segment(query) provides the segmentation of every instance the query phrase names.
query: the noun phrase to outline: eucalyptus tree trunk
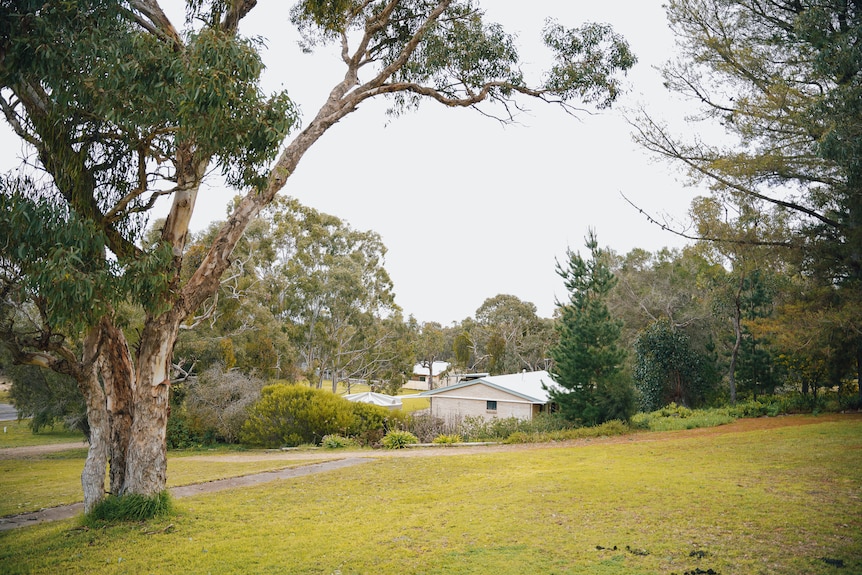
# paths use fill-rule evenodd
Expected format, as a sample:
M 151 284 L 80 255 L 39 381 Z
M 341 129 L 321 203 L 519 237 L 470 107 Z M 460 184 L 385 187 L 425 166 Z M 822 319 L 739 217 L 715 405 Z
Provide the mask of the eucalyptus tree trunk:
M 165 489 L 167 468 L 166 443 L 172 353 L 177 337 L 180 323 L 217 289 L 222 272 L 229 264 L 229 251 L 211 281 L 206 282 L 171 293 L 170 308 L 160 314 L 148 314 L 139 341 L 134 371 L 126 367 L 133 406 L 124 466 L 125 472 L 120 494 L 132 493 L 147 496 L 157 495 Z M 189 227 L 200 185 L 210 158 L 195 157 L 189 144 L 179 149 L 178 190 L 174 196 L 171 210 L 162 229 L 162 240 L 171 246 L 173 251 L 173 289 L 178 283 Z
M 173 314 L 167 313 L 147 321 L 140 341 L 136 366 L 133 392 L 134 410 L 125 464 L 125 476 L 121 494 L 131 493 L 148 496 L 157 495 L 165 489 L 167 468 L 166 445 L 166 431 L 169 412 L 170 370 L 172 351 L 178 332 L 178 322 L 173 319 Z
M 84 509 L 87 514 L 103 499 L 105 492 L 105 479 L 110 449 L 109 439 L 110 433 L 110 425 L 105 395 L 98 379 L 98 367 L 101 336 L 101 324 L 90 329 L 83 343 L 83 360 L 77 367 L 74 374 L 85 400 L 89 430 L 89 447 L 81 478 L 84 500 Z
M 84 512 L 89 513 L 105 496 L 105 480 L 110 450 L 110 424 L 106 405 L 105 396 L 100 386 L 95 370 L 91 370 L 90 376 L 83 381 L 79 381 L 79 386 L 85 398 L 87 409 L 87 417 L 90 430 L 89 447 L 81 477 L 84 499 Z
M 731 404 L 735 406 L 737 398 L 737 387 L 735 377 L 735 372 L 737 364 L 743 336 L 742 321 L 741 296 L 744 284 L 744 275 L 741 274 L 733 303 L 733 324 L 735 336 L 735 340 L 732 348 L 728 371 L 729 392 Z
M 132 426 L 134 402 L 133 392 L 134 386 L 134 371 L 131 353 L 125 335 L 109 319 L 102 319 L 102 341 L 100 355 L 100 373 L 103 384 L 110 430 L 110 493 L 117 495 L 121 493 L 125 482 L 126 464 L 126 457 Z

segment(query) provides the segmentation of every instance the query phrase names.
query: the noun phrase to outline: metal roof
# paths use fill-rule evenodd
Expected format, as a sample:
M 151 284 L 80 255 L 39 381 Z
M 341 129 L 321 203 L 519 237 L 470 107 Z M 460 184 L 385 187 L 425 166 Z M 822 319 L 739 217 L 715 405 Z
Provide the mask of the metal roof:
M 536 404 L 546 404 L 549 400 L 549 394 L 546 388 L 557 388 L 556 384 L 547 371 L 537 371 L 533 372 L 524 372 L 513 374 L 490 376 L 460 382 L 456 384 L 420 393 L 419 396 L 431 396 L 478 384 L 483 384 L 511 394 Z

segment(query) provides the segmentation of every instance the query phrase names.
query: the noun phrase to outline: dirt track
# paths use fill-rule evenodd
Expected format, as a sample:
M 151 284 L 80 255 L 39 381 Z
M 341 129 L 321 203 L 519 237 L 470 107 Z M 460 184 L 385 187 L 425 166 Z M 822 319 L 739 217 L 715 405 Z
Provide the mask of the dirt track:
M 818 416 L 782 416 L 769 418 L 743 419 L 723 426 L 679 431 L 638 433 L 622 436 L 596 438 L 540 444 L 491 445 L 430 447 L 396 450 L 382 450 L 351 452 L 299 451 L 270 451 L 190 456 L 188 459 L 233 462 L 270 460 L 318 462 L 284 469 L 174 488 L 170 490 L 173 496 L 178 498 L 313 474 L 365 463 L 384 457 L 427 457 L 477 454 L 584 446 L 589 445 L 655 441 L 693 437 L 704 437 L 848 420 L 862 421 L 862 413 L 849 414 L 829 414 Z M 0 531 L 43 522 L 71 518 L 83 512 L 83 505 L 79 503 L 7 517 L 0 517 Z M 82 447 L 78 443 L 0 449 L 0 459 L 30 457 L 46 453 Z M 319 462 L 331 456 L 331 461 Z

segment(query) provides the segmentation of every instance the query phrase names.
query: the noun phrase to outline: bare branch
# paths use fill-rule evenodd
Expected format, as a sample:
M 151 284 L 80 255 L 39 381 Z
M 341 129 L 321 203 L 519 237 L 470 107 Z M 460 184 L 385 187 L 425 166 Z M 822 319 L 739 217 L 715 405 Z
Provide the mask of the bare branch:
M 648 222 L 659 227 L 664 231 L 670 232 L 680 237 L 695 241 L 702 241 L 724 243 L 730 243 L 740 245 L 766 246 L 790 248 L 794 247 L 794 243 L 783 241 L 771 241 L 751 240 L 739 238 L 696 236 L 689 234 L 684 231 L 675 229 L 666 223 L 661 222 L 646 212 L 634 203 L 620 191 L 620 194 L 627 203 L 628 203 L 647 219 Z

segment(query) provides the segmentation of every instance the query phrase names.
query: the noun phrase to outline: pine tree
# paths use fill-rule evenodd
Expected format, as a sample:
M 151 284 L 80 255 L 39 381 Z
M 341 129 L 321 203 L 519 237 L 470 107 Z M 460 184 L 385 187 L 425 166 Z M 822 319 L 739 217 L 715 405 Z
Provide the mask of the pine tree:
M 565 418 L 585 424 L 597 424 L 612 418 L 626 419 L 632 414 L 634 406 L 633 388 L 621 373 L 626 351 L 619 346 L 622 322 L 612 317 L 606 303 L 609 293 L 617 281 L 610 269 L 604 251 L 599 248 L 594 231 L 590 229 L 585 245 L 590 250 L 590 259 L 586 260 L 578 253 L 567 250 L 568 263 L 565 267 L 558 263 L 557 272 L 563 279 L 569 294 L 569 303 L 558 303 L 559 315 L 557 323 L 558 342 L 550 351 L 555 364 L 551 371 L 560 389 L 551 391 L 551 396 Z

